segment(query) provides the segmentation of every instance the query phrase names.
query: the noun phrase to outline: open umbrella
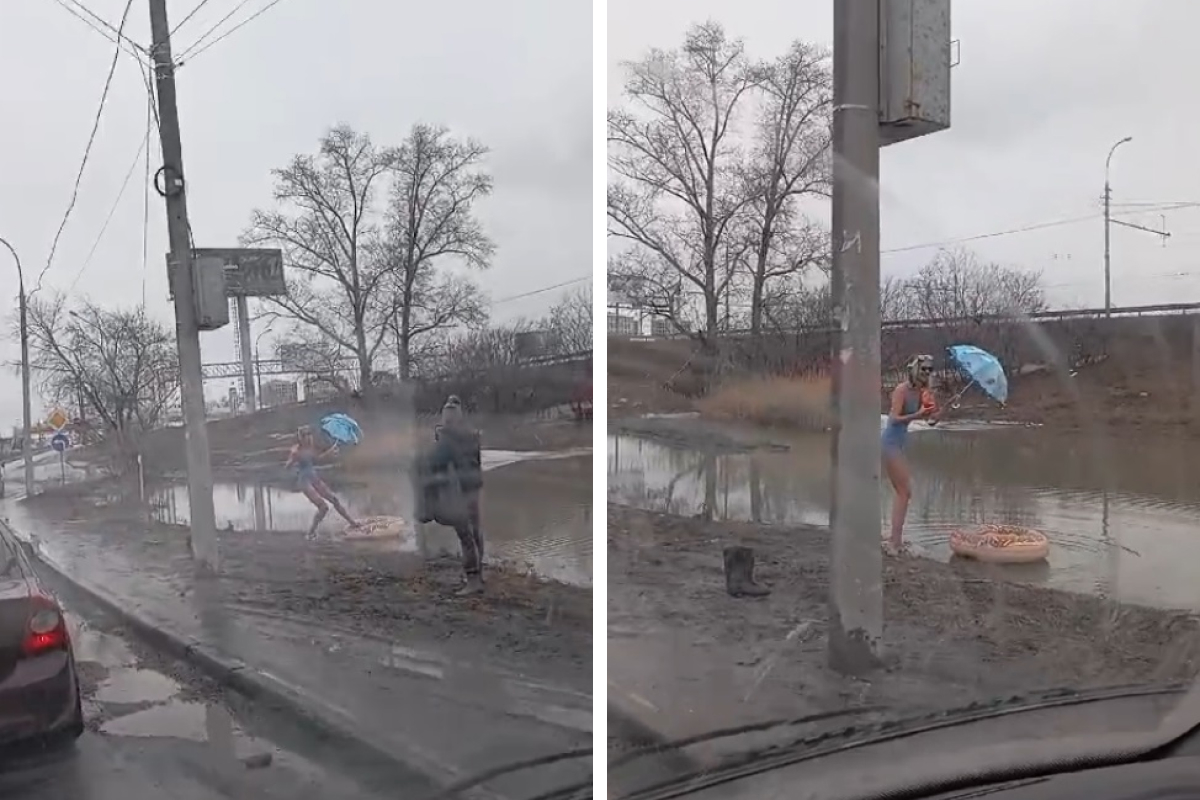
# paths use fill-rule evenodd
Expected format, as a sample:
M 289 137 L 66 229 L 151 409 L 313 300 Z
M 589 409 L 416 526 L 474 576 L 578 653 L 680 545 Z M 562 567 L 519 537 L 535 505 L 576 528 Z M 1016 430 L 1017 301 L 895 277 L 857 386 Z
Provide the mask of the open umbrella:
M 955 401 L 972 385 L 977 385 L 989 396 L 1002 405 L 1006 403 L 1008 395 L 1008 383 L 1003 366 L 998 358 L 990 353 L 973 345 L 952 345 L 948 348 L 951 364 L 970 382 L 954 397 Z
M 356 445 L 362 440 L 362 432 L 360 427 L 354 419 L 343 413 L 331 413 L 321 419 L 320 426 L 321 430 L 337 443 L 344 445 Z

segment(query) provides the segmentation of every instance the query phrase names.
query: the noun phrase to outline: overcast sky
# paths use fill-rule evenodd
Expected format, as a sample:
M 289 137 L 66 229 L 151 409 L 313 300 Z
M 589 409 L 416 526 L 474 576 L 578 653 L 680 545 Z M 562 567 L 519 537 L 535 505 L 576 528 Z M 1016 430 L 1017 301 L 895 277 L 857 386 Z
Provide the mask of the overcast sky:
M 379 144 L 397 144 L 416 121 L 448 125 L 457 135 L 474 136 L 490 146 L 496 190 L 479 211 L 498 248 L 493 267 L 480 280 L 494 300 L 591 274 L 591 13 L 588 3 L 535 0 L 513 2 L 399 3 L 382 0 L 283 0 L 182 67 L 177 74 L 184 161 L 189 182 L 189 213 L 198 246 L 235 246 L 253 208 L 270 205 L 271 172 L 299 152 L 313 152 L 327 127 L 342 121 L 371 134 Z M 18 249 L 31 285 L 46 262 L 51 242 L 66 209 L 114 47 L 53 0 L 6 0 L 0 13 L 0 74 L 5 75 L 0 138 L 0 233 Z M 87 260 L 146 132 L 146 92 L 136 61 L 122 54 L 77 202 L 45 281 L 47 287 L 73 290 L 103 304 L 137 304 L 144 291 L 151 314 L 173 321 L 166 290 L 164 256 L 167 246 L 163 200 L 152 195 L 149 211 L 149 259 L 143 271 L 143 166 L 138 165 L 91 260 Z M 174 51 L 179 54 L 242 1 L 210 0 L 175 34 Z M 561 294 L 556 291 L 493 306 L 497 319 L 541 315 Z M 0 383 L 0 427 L 20 416 L 19 377 L 8 372 Z M 235 360 L 231 328 L 201 336 L 206 362 Z M 133 0 L 126 34 L 141 44 L 149 40 L 147 0 Z M 117 27 L 125 0 L 81 0 L 83 5 Z M 171 24 L 177 25 L 201 0 L 167 0 Z M 249 0 L 215 35 L 268 5 L 271 0 Z M 6 253 L 0 257 L 0 286 L 15 288 L 15 275 Z M 15 341 L 0 340 L 0 358 L 10 362 L 20 355 Z
M 1200 25 L 1200 4 L 1192 0 L 974 0 L 953 3 L 953 35 L 960 43 L 960 63 L 952 73 L 952 129 L 883 149 L 881 167 L 883 248 L 887 250 L 1006 231 L 1082 217 L 1081 221 L 963 243 L 987 258 L 1043 270 L 1051 304 L 1095 306 L 1103 303 L 1103 230 L 1100 204 L 1108 149 L 1122 137 L 1133 136 L 1112 160 L 1113 203 L 1200 202 L 1199 107 L 1194 100 L 1200 57 L 1193 35 Z M 640 57 L 651 47 L 677 48 L 688 25 L 710 19 L 723 23 L 730 36 L 744 38 L 751 55 L 766 58 L 780 54 L 792 39 L 832 43 L 832 0 L 757 0 L 733 4 L 724 0 L 608 0 L 608 101 L 618 102 L 624 77 L 619 62 Z M 1200 301 L 1200 207 L 1165 212 L 1171 238 L 1164 249 L 1161 238 L 1114 226 L 1112 238 L 1114 304 Z M 884 275 L 910 273 L 936 252 L 936 247 L 883 255 Z M 1127 214 L 1129 207 L 1116 205 L 1126 220 L 1154 228 L 1162 226 L 1159 212 Z

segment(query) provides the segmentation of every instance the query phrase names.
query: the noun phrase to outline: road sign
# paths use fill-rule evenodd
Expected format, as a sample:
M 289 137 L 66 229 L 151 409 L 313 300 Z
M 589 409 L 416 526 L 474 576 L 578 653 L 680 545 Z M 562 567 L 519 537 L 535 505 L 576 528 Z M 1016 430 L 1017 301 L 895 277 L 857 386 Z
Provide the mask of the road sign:
M 50 443 L 53 450 L 61 454 L 67 450 L 69 446 L 69 438 L 66 433 L 60 431 L 53 436 Z
M 69 423 L 70 419 L 66 412 L 59 408 L 55 408 L 47 417 L 46 422 L 53 430 L 58 431 L 65 427 Z
M 220 259 L 225 265 L 225 285 L 227 297 L 258 297 L 283 295 L 287 294 L 282 250 L 270 248 L 198 248 L 193 251 L 194 259 Z M 168 274 L 170 295 L 174 297 L 173 289 L 175 268 L 168 256 Z

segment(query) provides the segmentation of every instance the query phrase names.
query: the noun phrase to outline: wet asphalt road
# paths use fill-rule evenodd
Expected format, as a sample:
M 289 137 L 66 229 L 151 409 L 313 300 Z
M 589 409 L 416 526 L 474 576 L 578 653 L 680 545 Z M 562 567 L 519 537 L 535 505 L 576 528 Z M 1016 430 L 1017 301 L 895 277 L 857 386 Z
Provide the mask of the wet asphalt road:
M 341 763 L 337 752 L 250 705 L 243 697 L 227 694 L 203 677 L 145 648 L 98 614 L 68 614 L 74 635 L 88 730 L 73 746 L 65 749 L 19 748 L 0 753 L 0 797 L 18 800 L 138 800 L 142 798 L 192 800 L 260 798 L 374 800 L 385 797 L 413 796 L 410 792 L 389 791 L 385 780 L 369 787 L 370 774 Z M 282 737 L 273 736 L 283 725 L 291 729 Z

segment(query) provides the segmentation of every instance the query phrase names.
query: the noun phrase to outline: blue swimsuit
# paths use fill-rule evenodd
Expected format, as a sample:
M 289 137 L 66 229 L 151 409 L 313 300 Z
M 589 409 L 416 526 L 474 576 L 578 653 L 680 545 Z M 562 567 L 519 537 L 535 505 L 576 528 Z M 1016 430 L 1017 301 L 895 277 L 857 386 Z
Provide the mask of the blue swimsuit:
M 882 446 L 885 454 L 903 453 L 906 443 L 910 422 L 896 422 L 889 418 L 882 431 Z M 916 413 L 920 408 L 920 394 L 914 389 L 909 386 L 902 408 L 902 415 L 908 415 Z
M 297 484 L 300 489 L 305 489 L 311 486 L 317 481 L 318 477 L 315 466 L 315 457 L 312 450 L 305 448 L 300 448 L 297 452 L 295 458 L 295 467 L 297 471 Z

